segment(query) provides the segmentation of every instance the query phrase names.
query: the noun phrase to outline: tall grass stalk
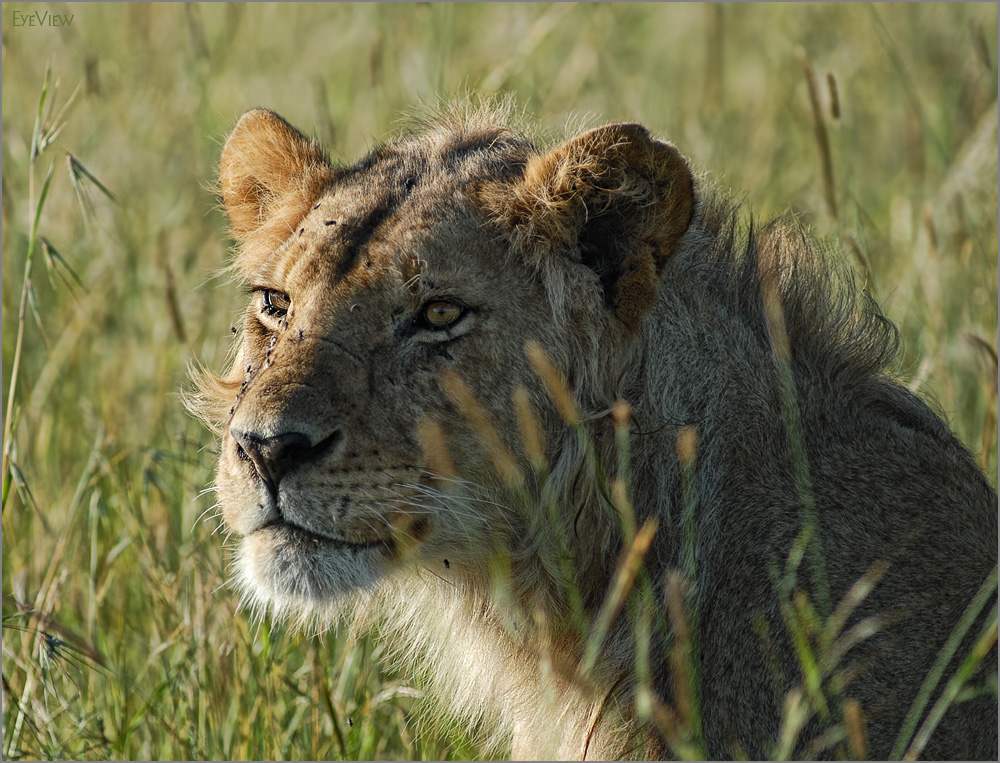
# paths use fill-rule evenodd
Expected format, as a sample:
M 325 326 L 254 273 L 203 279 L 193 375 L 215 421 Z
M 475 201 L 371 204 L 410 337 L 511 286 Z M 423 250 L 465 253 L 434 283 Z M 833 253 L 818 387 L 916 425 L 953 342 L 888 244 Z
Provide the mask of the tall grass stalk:
M 42 132 L 42 121 L 50 80 L 51 70 L 47 69 L 41 92 L 32 139 L 28 172 L 28 206 L 33 212 L 29 230 L 28 248 L 24 268 L 18 314 L 18 326 L 7 406 L 7 414 L 3 435 L 3 489 L 2 504 L 5 509 L 11 479 L 10 462 L 13 446 L 12 437 L 14 416 L 14 404 L 23 343 L 26 312 L 31 291 L 31 273 L 39 224 L 54 170 L 54 162 L 49 166 L 37 204 L 34 203 L 34 184 L 36 160 L 43 149 L 44 136 Z
M 968 674 L 986 654 L 979 648 L 986 643 L 992 626 L 992 638 L 996 640 L 997 615 L 995 602 L 992 615 L 986 625 L 984 634 L 966 657 L 957 673 L 951 680 L 949 687 L 939 699 L 917 738 L 913 737 L 916 725 L 923 714 L 932 694 L 942 679 L 945 669 L 951 662 L 969 630 L 990 601 L 995 601 L 998 582 L 998 571 L 996 566 L 992 573 L 984 582 L 971 601 L 942 649 L 938 655 L 909 711 L 893 747 L 892 759 L 904 758 L 914 759 L 926 743 L 928 737 L 943 713 L 955 700 L 962 683 L 958 676 Z M 970 662 L 975 654 L 979 658 Z

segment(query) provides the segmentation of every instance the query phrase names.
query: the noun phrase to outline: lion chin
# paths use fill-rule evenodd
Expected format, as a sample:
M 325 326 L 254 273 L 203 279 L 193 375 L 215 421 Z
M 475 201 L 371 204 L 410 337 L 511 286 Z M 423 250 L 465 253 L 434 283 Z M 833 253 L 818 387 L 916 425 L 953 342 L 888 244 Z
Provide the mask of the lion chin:
M 268 611 L 295 621 L 329 618 L 337 611 L 336 604 L 360 590 L 372 590 L 385 573 L 386 545 L 378 541 L 356 544 L 319 536 L 284 522 L 278 522 L 256 530 L 242 539 L 234 561 L 235 585 L 253 610 L 261 612 Z
M 747 224 L 739 207 L 697 181 L 681 152 L 640 125 L 612 123 L 542 149 L 490 105 L 447 113 L 350 165 L 333 163 L 320 147 L 271 111 L 253 110 L 240 119 L 221 152 L 218 183 L 237 249 L 232 269 L 249 294 L 232 365 L 225 374 L 200 376 L 200 411 L 221 433 L 216 489 L 223 523 L 239 543 L 233 566 L 236 585 L 250 608 L 304 625 L 361 624 L 387 640 L 389 657 L 429 681 L 428 695 L 482 736 L 488 751 L 532 758 L 764 757 L 781 748 L 793 757 L 847 757 L 848 717 L 863 717 L 869 756 L 886 759 L 906 725 L 936 726 L 921 752 L 928 758 L 997 759 L 996 645 L 976 640 L 988 629 L 997 560 L 997 495 L 973 458 L 933 411 L 893 375 L 898 335 L 846 264 L 793 223 Z M 974 646 L 983 657 L 961 692 L 967 699 L 940 714 L 934 704 Z M 946 671 L 929 698 L 923 692 L 924 677 L 940 667 Z

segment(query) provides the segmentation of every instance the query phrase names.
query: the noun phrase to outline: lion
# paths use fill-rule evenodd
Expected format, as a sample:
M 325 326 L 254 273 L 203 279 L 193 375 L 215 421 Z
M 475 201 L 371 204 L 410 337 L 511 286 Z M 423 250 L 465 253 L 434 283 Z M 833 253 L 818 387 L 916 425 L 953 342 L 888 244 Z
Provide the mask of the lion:
M 997 759 L 996 623 L 986 613 L 996 593 L 997 494 L 944 421 L 891 374 L 898 333 L 844 264 L 794 223 L 746 224 L 740 208 L 695 175 L 678 149 L 637 124 L 606 124 L 543 149 L 500 107 L 445 110 L 351 165 L 333 163 L 321 147 L 270 110 L 244 113 L 224 144 L 219 165 L 220 194 L 237 247 L 233 268 L 250 293 L 231 370 L 200 377 L 200 410 L 221 432 L 216 488 L 224 528 L 239 539 L 233 578 L 248 607 L 306 627 L 376 628 L 397 660 L 427 682 L 430 694 L 495 752 L 527 759 L 871 755 L 901 754 L 918 728 L 924 734 L 912 751 L 932 758 Z M 981 660 L 950 708 L 942 692 L 970 651 Z

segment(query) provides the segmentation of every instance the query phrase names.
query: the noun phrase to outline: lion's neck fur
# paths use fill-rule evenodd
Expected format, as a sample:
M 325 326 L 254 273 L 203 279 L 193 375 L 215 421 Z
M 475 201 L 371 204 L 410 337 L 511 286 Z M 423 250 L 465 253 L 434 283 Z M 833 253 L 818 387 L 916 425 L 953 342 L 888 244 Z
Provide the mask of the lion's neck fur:
M 397 661 L 418 673 L 435 697 L 479 735 L 479 742 L 487 749 L 503 751 L 512 745 L 514 759 L 615 759 L 647 755 L 652 751 L 620 734 L 630 724 L 611 691 L 616 680 L 584 681 L 576 676 L 578 646 L 557 635 L 536 611 L 534 623 L 527 619 L 514 623 L 494 606 L 471 595 L 458 595 L 449 584 L 438 579 L 408 578 L 393 592 L 394 610 L 391 620 L 385 622 Z M 617 731 L 606 736 L 600 729 L 609 722 Z M 398 594 L 405 594 L 405 606 L 400 608 Z

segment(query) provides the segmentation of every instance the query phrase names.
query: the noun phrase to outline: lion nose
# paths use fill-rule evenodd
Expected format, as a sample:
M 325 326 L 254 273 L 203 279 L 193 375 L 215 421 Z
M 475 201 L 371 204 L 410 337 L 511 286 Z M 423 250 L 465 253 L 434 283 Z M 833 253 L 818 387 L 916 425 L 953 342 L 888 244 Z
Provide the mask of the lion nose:
M 250 461 L 259 477 L 275 496 L 281 479 L 293 468 L 320 455 L 334 447 L 341 437 L 339 430 L 315 445 L 307 435 L 299 432 L 289 432 L 267 437 L 263 437 L 254 433 L 232 429 L 231 433 L 238 445 L 238 452 L 240 456 Z

